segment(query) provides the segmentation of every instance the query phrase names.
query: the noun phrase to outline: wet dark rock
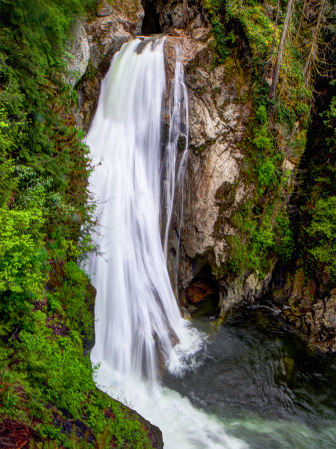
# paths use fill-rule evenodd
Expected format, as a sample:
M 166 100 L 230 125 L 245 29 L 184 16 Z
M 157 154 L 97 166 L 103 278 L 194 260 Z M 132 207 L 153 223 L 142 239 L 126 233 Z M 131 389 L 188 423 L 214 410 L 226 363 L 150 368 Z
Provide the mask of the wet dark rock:
M 14 419 L 5 418 L 1 420 L 0 427 L 0 448 L 11 448 L 16 449 L 20 447 L 28 447 L 29 442 L 34 445 L 37 443 L 41 443 L 42 440 L 38 433 L 31 427 L 24 423 Z
M 95 447 L 97 444 L 96 438 L 91 430 L 83 421 L 73 418 L 71 414 L 65 409 L 58 410 L 51 406 L 53 411 L 53 422 L 54 426 L 61 429 L 61 433 L 67 434 L 68 436 L 75 435 L 78 442 L 84 442 Z M 125 406 L 118 401 L 114 402 L 118 402 L 125 414 L 133 420 L 136 419 L 147 433 L 147 437 L 154 449 L 163 449 L 163 445 L 162 432 L 157 426 L 153 425 L 147 420 L 145 419 L 135 411 Z M 106 418 L 109 419 L 114 420 L 115 416 L 112 409 L 106 409 L 104 412 Z
M 61 433 L 69 435 L 75 435 L 79 441 L 84 441 L 91 445 L 95 445 L 96 439 L 90 428 L 82 421 L 78 419 L 74 419 L 68 411 L 64 409 L 60 409 L 60 411 L 53 411 L 53 425 L 57 428 L 61 428 Z
M 330 288 L 330 276 L 326 273 L 316 273 L 315 277 L 307 276 L 299 260 L 293 267 L 277 265 L 265 295 L 270 301 L 283 306 L 281 314 L 285 320 L 293 326 L 303 339 L 307 341 L 313 346 L 324 352 L 334 352 L 336 349 L 336 288 Z
M 94 346 L 95 342 L 95 337 L 94 314 L 94 310 L 95 300 L 97 292 L 94 286 L 90 283 L 86 286 L 87 296 L 87 301 L 90 313 L 91 313 L 92 319 L 91 330 L 90 334 L 86 335 L 84 335 L 82 341 L 83 341 L 83 345 L 84 355 L 85 355 L 89 354 Z

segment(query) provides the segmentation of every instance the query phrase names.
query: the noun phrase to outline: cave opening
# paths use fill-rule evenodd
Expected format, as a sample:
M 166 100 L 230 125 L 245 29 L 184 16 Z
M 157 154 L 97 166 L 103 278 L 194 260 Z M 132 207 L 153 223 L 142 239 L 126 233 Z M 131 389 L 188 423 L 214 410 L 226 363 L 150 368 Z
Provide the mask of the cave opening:
M 145 36 L 156 34 L 162 34 L 162 29 L 160 23 L 160 19 L 159 15 L 156 10 L 155 4 L 155 0 L 142 0 L 142 5 L 144 9 L 145 15 L 143 20 L 141 34 Z
M 188 305 L 187 307 L 193 316 L 197 317 L 201 316 L 206 317 L 217 317 L 220 311 L 219 306 L 219 283 L 214 277 L 212 273 L 211 267 L 207 265 L 192 279 L 186 291 L 186 297 Z

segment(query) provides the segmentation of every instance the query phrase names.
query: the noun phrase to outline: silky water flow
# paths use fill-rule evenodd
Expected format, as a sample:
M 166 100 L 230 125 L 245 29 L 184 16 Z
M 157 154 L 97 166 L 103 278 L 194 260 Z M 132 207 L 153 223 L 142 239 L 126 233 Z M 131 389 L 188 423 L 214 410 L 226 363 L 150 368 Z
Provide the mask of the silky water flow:
M 185 369 L 192 369 L 196 354 L 205 343 L 204 337 L 181 318 L 171 285 L 166 265 L 166 250 L 176 185 L 183 180 L 187 159 L 188 113 L 187 92 L 184 82 L 180 48 L 176 49 L 176 68 L 170 96 L 170 118 L 168 142 L 164 156 L 161 155 L 161 137 L 163 98 L 166 84 L 163 52 L 164 38 L 143 40 L 136 39 L 124 45 L 114 57 L 109 70 L 103 82 L 97 110 L 87 137 L 95 167 L 90 179 L 90 187 L 98 206 L 98 226 L 95 230 L 101 255 L 91 257 L 88 270 L 97 292 L 95 311 L 96 325 L 96 342 L 91 355 L 92 364 L 100 364 L 96 380 L 98 387 L 133 408 L 162 429 L 165 448 L 172 449 L 197 448 L 247 448 L 245 443 L 227 434 L 223 425 L 218 419 L 192 406 L 189 400 L 160 384 L 159 371 L 164 368 L 177 375 Z M 180 136 L 184 136 L 184 151 L 178 159 L 178 142 Z M 162 242 L 159 218 L 165 217 L 165 228 Z

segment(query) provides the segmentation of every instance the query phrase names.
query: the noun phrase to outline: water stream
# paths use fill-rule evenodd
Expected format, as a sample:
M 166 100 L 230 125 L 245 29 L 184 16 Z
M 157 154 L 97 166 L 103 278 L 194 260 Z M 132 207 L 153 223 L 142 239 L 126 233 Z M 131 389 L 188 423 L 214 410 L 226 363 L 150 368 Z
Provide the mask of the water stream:
M 166 449 L 223 448 L 232 449 L 294 447 L 274 444 L 281 440 L 280 436 L 272 439 L 269 435 L 278 433 L 275 424 L 280 422 L 279 417 L 263 415 L 243 406 L 238 410 L 230 405 L 238 399 L 223 392 L 221 386 L 231 382 L 232 387 L 239 389 L 245 383 L 238 377 L 229 375 L 235 372 L 232 364 L 226 365 L 228 358 L 221 357 L 222 345 L 229 344 L 232 335 L 222 333 L 217 325 L 214 339 L 213 327 L 202 324 L 192 325 L 181 318 L 170 282 L 166 266 L 166 247 L 176 185 L 183 182 L 187 158 L 188 114 L 187 94 L 183 79 L 180 49 L 176 49 L 176 61 L 175 78 L 172 82 L 169 113 L 170 118 L 168 143 L 162 155 L 161 140 L 163 100 L 166 84 L 163 47 L 164 38 L 136 40 L 124 45 L 115 56 L 102 85 L 98 107 L 87 137 L 95 167 L 90 179 L 90 187 L 98 204 L 97 212 L 99 220 L 95 237 L 100 248 L 100 255 L 91 257 L 88 270 L 97 292 L 95 312 L 96 321 L 96 343 L 91 355 L 91 362 L 100 364 L 96 381 L 99 387 L 115 398 L 135 409 L 147 419 L 161 428 Z M 185 143 L 183 154 L 178 155 L 178 140 L 182 134 Z M 235 363 L 245 363 L 243 358 L 235 359 Z M 301 422 L 301 429 L 307 429 L 307 423 Z M 164 221 L 165 229 L 161 232 L 160 226 Z M 264 399 L 268 392 L 260 394 Z

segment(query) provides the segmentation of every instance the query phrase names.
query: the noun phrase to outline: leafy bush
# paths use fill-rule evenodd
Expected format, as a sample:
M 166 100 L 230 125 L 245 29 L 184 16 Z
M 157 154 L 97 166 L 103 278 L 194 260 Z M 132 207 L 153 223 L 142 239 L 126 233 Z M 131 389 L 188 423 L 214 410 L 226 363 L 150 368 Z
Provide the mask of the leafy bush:
M 35 321 L 34 326 L 30 332 L 24 331 L 20 332 L 20 341 L 19 345 L 20 351 L 23 356 L 20 362 L 20 367 L 34 383 L 38 383 L 41 387 L 44 396 L 46 400 L 66 409 L 75 417 L 79 416 L 83 403 L 86 399 L 89 391 L 95 389 L 94 385 L 91 368 L 89 360 L 82 357 L 82 347 L 81 340 L 78 333 L 72 331 L 70 336 L 61 336 L 55 337 L 53 330 L 45 326 L 46 316 L 40 312 L 35 314 Z
M 258 151 L 267 153 L 272 152 L 273 148 L 274 148 L 273 145 L 272 140 L 269 134 L 269 130 L 267 125 L 265 123 L 264 125 L 258 128 L 255 133 L 255 136 L 252 141 Z
M 145 448 L 150 447 L 145 431 L 133 415 L 129 416 L 121 405 L 96 389 L 93 378 L 94 371 L 88 358 L 83 357 L 83 340 L 90 341 L 93 331 L 93 315 L 94 289 L 90 286 L 88 277 L 75 263 L 93 249 L 90 237 L 90 230 L 94 223 L 94 208 L 87 188 L 90 171 L 90 157 L 88 147 L 82 143 L 83 133 L 77 129 L 72 109 L 76 105 L 77 93 L 65 83 L 66 67 L 65 59 L 71 39 L 71 31 L 77 20 L 96 4 L 96 0 L 7 0 L 0 2 L 0 169 L 1 182 L 0 203 L 0 421 L 5 417 L 18 420 L 33 429 L 44 447 L 76 447 L 76 433 L 71 437 L 61 432 L 62 428 L 56 428 L 53 416 L 63 410 L 85 423 L 95 435 L 97 447 L 111 447 L 111 438 L 117 446 Z M 109 418 L 104 414 L 109 410 Z
M 43 220 L 41 211 L 38 209 L 30 209 L 22 211 L 18 210 L 9 210 L 2 208 L 0 210 L 0 293 L 8 291 L 19 293 L 26 292 L 27 295 L 33 294 L 37 295 L 41 295 L 44 283 L 46 278 L 43 272 L 43 262 L 45 261 L 46 255 L 41 244 Z
M 258 169 L 258 181 L 261 188 L 266 188 L 266 187 L 270 189 L 274 188 L 278 183 L 278 179 L 276 167 L 274 164 L 273 160 L 269 158 L 259 164 Z
M 255 113 L 257 121 L 261 124 L 264 124 L 268 121 L 268 117 L 266 107 L 264 104 L 262 104 L 256 109 Z
M 309 245 L 309 253 L 312 254 L 316 261 L 323 264 L 325 270 L 331 273 L 334 278 L 336 278 L 336 196 L 332 196 L 326 199 L 321 198 L 316 203 L 315 209 L 312 221 L 310 225 L 307 229 L 307 233 L 312 240 Z

